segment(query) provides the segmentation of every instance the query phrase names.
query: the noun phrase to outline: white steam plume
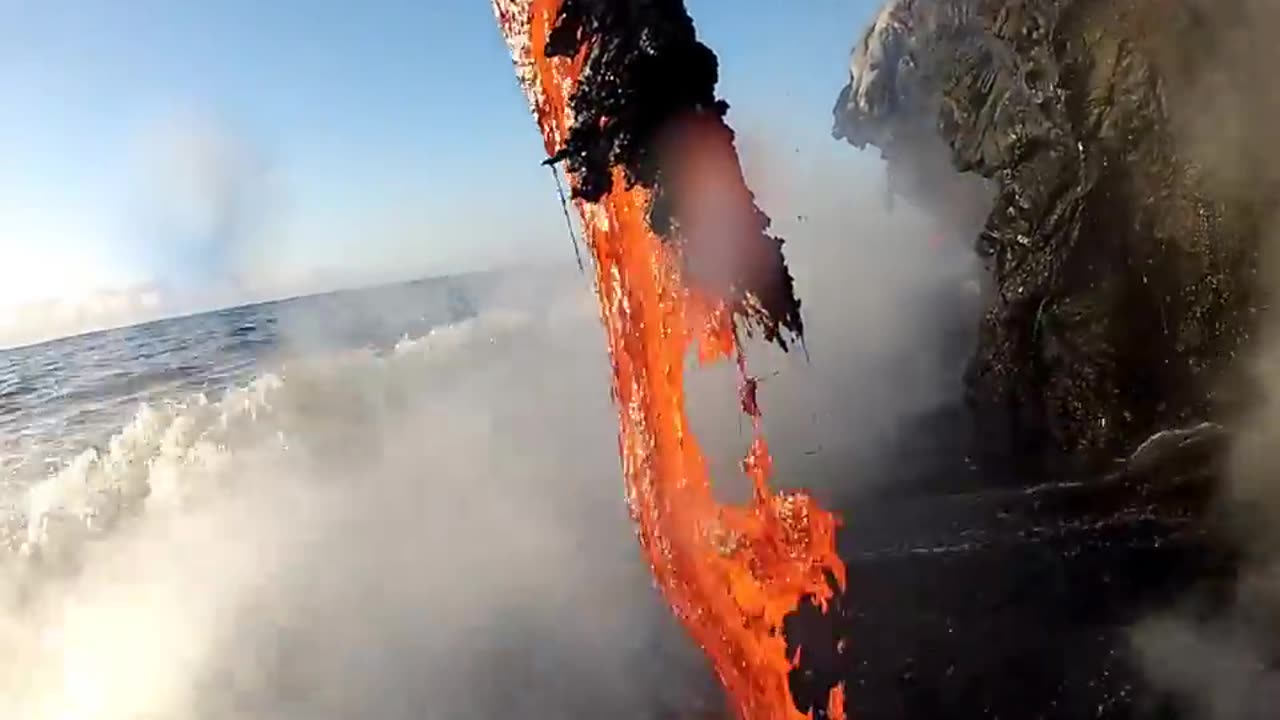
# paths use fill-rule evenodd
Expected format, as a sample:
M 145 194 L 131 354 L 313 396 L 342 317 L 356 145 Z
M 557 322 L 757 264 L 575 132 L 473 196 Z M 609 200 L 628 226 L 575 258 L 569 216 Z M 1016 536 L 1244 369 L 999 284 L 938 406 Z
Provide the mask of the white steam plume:
M 274 720 L 535 717 L 689 717 L 719 702 L 714 683 L 650 584 L 624 507 L 603 337 L 581 279 L 495 293 L 479 319 L 435 332 L 383 356 L 365 351 L 300 359 L 222 399 L 148 408 L 103 451 L 86 454 L 29 496 L 25 525 L 14 528 L 0 615 L 0 716 L 44 720 Z M 763 206 L 776 214 L 805 306 L 812 363 L 753 352 L 780 484 L 814 486 L 825 501 L 876 480 L 875 461 L 903 419 L 958 395 L 958 364 L 947 361 L 945 328 L 973 320 L 942 288 L 962 288 L 971 268 L 967 253 L 930 245 L 931 224 L 908 211 L 889 216 L 860 175 L 773 163 L 749 165 L 749 182 L 769 175 L 786 183 L 759 186 Z M 746 443 L 728 373 L 708 373 L 695 389 L 691 408 L 722 487 L 745 486 L 733 468 Z M 308 338 L 324 325 L 294 318 Z
M 1258 279 L 1269 308 L 1260 308 L 1261 322 L 1248 368 L 1256 401 L 1244 417 L 1231 419 L 1237 430 L 1230 452 L 1217 510 L 1229 541 L 1241 551 L 1237 578 L 1224 604 L 1208 608 L 1193 602 L 1190 608 L 1174 608 L 1142 622 L 1133 630 L 1136 655 L 1154 686 L 1171 694 L 1188 717 L 1200 720 L 1249 720 L 1273 716 L 1280 703 L 1280 624 L 1280 482 L 1280 323 L 1271 294 L 1280 275 L 1280 216 L 1274 215 L 1274 191 L 1280 178 L 1280 158 L 1271 129 L 1280 110 L 1280 82 L 1273 73 L 1280 54 L 1274 39 L 1280 28 L 1280 8 L 1265 0 L 1244 0 L 1226 3 L 1195 3 L 1209 32 L 1202 42 L 1179 50 L 1195 56 L 1186 64 L 1199 72 L 1190 85 L 1167 84 L 1171 107 L 1181 122 L 1179 139 L 1211 181 L 1211 191 L 1240 213 L 1259 208 L 1272 214 L 1265 218 Z

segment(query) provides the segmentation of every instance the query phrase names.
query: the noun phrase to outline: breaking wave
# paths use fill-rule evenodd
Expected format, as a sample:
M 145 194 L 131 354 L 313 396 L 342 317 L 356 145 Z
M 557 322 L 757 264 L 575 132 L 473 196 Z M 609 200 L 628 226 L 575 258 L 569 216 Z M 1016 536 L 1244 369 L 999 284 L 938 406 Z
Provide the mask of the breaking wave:
M 497 315 L 440 327 L 417 339 L 404 338 L 386 355 L 368 348 L 262 375 L 245 385 L 231 389 L 214 402 L 206 392 L 157 404 L 142 403 L 134 418 L 102 448 L 87 448 L 62 469 L 28 491 L 19 528 L 7 527 L 10 547 L 28 555 L 71 552 L 87 538 L 101 535 L 133 511 L 180 507 L 229 482 L 233 460 L 251 454 L 258 462 L 280 460 L 293 438 L 315 451 L 317 437 L 333 430 L 335 422 L 350 430 L 362 421 L 381 417 L 405 395 L 429 388 L 434 367 L 450 362 L 450 352 L 481 334 L 492 344 L 519 327 L 522 319 L 514 315 Z M 313 391 L 326 384 L 323 394 Z
M 591 713 L 644 718 L 696 707 L 709 680 L 646 587 L 615 478 L 618 471 L 599 332 L 587 311 L 566 320 L 557 314 L 492 313 L 403 341 L 387 352 L 363 350 L 292 362 L 224 394 L 147 405 L 103 447 L 82 452 L 44 482 L 30 488 L 4 530 L 8 548 L 0 573 L 0 716 L 33 720 L 221 720 L 377 717 L 381 719 L 494 717 L 514 711 L 543 718 Z
M 264 310 L 280 318 L 269 334 L 291 358 L 230 391 L 148 402 L 129 420 L 90 425 L 96 448 L 80 451 L 72 434 L 51 446 L 67 461 L 50 478 L 25 489 L 0 531 L 0 715 L 25 720 L 463 720 L 508 717 L 709 718 L 722 704 L 718 684 L 662 604 L 637 549 L 619 478 L 617 416 L 609 394 L 610 369 L 594 300 L 579 280 L 565 285 L 558 276 L 546 282 L 506 278 L 477 302 L 478 316 L 381 350 L 348 350 L 344 328 L 397 312 L 418 317 L 436 301 L 412 293 L 301 301 Z M 916 215 L 885 216 L 878 203 L 849 200 L 846 181 L 828 193 L 800 174 L 771 175 L 790 194 L 770 202 L 814 219 L 785 228 L 811 339 L 811 360 L 762 352 L 752 357 L 781 484 L 813 488 L 836 504 L 906 473 L 896 445 L 914 432 L 908 422 L 952 403 L 975 314 L 968 249 L 929 245 L 931 225 Z M 741 425 L 732 368 L 721 366 L 693 374 L 689 411 L 721 493 L 746 492 L 737 465 L 751 438 Z M 177 359 L 231 377 L 228 360 L 259 361 L 265 351 L 223 346 L 227 324 L 205 320 L 200 338 Z M 189 344 L 194 319 L 171 321 L 155 345 Z M 122 343 L 108 370 L 126 368 L 139 346 Z M 156 368 L 173 361 L 154 346 Z

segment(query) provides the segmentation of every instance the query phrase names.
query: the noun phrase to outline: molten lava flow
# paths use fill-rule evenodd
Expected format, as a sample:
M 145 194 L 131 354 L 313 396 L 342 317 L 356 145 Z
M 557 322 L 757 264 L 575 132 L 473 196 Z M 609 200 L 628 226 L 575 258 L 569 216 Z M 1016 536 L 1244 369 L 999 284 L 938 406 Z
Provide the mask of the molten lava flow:
M 698 210 L 708 193 L 723 200 L 704 207 L 752 207 L 727 127 L 717 133 L 718 116 L 708 124 L 682 131 L 674 141 L 688 160 L 673 170 L 666 191 L 686 234 L 710 232 L 718 239 L 696 245 L 664 241 L 651 230 L 653 192 L 615 166 L 599 186 L 607 188 L 596 201 L 576 200 L 594 262 L 599 305 L 613 364 L 613 389 L 620 416 L 620 445 L 627 498 L 641 544 L 660 588 L 687 630 L 709 656 L 735 710 L 745 720 L 794 720 L 805 717 L 796 707 L 787 681 L 792 664 L 782 632 L 783 620 L 807 597 L 824 606 L 846 577 L 835 547 L 836 518 L 802 492 L 774 493 L 768 483 L 772 462 L 761 430 L 755 380 L 746 374 L 741 341 L 744 313 L 769 311 L 771 286 L 790 292 L 790 278 L 761 278 L 769 270 L 736 235 L 734 228 L 758 221 Z M 752 501 L 741 507 L 716 503 L 704 459 L 687 422 L 684 405 L 684 363 L 693 345 L 704 363 L 733 357 L 742 369 L 741 406 L 753 420 L 754 440 L 742 467 L 753 483 Z M 563 0 L 494 0 L 495 10 L 551 157 L 563 148 L 573 126 L 572 102 L 589 50 L 567 57 L 548 57 L 547 44 Z M 843 688 L 831 692 L 828 714 L 843 717 Z M 732 293 L 743 287 L 756 288 L 745 304 Z M 571 172 L 571 185 L 583 182 Z M 767 336 L 778 326 L 765 326 Z

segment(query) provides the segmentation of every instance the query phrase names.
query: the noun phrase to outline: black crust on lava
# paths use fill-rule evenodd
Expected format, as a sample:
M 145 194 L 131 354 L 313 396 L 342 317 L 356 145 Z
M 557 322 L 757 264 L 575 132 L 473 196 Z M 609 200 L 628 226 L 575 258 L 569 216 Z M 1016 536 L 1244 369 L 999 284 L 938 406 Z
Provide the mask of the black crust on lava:
M 620 168 L 629 186 L 640 185 L 650 191 L 649 227 L 668 243 L 697 242 L 680 236 L 680 217 L 664 187 L 664 163 L 659 149 L 662 136 L 674 121 L 695 117 L 712 118 L 722 123 L 729 106 L 715 95 L 719 64 L 713 51 L 697 39 L 693 23 L 681 0 L 563 0 L 545 49 L 547 57 L 574 57 L 585 50 L 587 54 L 581 78 L 569 103 L 575 119 L 563 146 L 547 163 L 563 163 L 573 179 L 573 197 L 594 203 L 612 190 L 614 168 Z M 782 255 L 782 240 L 768 234 L 770 218 L 753 205 L 759 237 L 754 241 L 768 257 L 769 271 L 741 279 L 738 287 L 711 289 L 731 303 L 736 316 L 747 321 L 742 330 L 750 333 L 754 324 L 766 338 L 786 348 L 784 329 L 799 339 L 803 333 L 800 305 Z M 686 282 L 697 286 L 697 278 L 686 276 Z M 749 297 L 760 307 L 754 310 Z

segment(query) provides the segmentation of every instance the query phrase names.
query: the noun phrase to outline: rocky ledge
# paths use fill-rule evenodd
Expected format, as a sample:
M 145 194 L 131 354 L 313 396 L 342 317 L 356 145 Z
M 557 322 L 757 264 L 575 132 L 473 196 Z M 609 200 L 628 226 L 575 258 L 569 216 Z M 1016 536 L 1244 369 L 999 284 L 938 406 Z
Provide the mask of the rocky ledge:
M 875 146 L 888 162 L 893 190 L 927 210 L 942 212 L 973 202 L 963 181 L 981 177 L 989 213 L 974 246 L 988 266 L 990 284 L 966 389 L 981 421 L 1010 434 L 1017 448 L 1050 447 L 1090 464 L 1128 456 L 1162 429 L 1196 426 L 1238 412 L 1249 394 L 1235 371 L 1258 323 L 1260 242 L 1276 195 L 1267 163 L 1252 159 L 1247 138 L 1265 137 L 1256 112 L 1246 112 L 1262 68 L 1252 77 L 1228 65 L 1240 46 L 1249 0 L 890 0 L 854 49 L 849 80 L 835 106 L 835 135 L 859 147 Z

